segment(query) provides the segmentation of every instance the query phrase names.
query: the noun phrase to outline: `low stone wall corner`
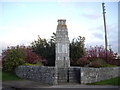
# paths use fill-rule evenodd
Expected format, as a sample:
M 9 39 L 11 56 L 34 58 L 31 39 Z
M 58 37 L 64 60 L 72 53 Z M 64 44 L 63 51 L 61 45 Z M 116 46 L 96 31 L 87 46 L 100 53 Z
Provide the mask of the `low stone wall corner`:
M 56 80 L 55 69 L 54 67 L 50 67 L 36 66 L 18 66 L 15 70 L 17 76 L 21 78 L 30 80 L 37 81 L 41 83 L 50 84 L 55 84 Z
M 81 83 L 85 84 L 86 83 L 92 83 L 100 81 L 109 79 L 117 77 L 120 77 L 120 67 L 112 67 L 98 68 L 91 68 L 87 67 L 89 68 L 82 67 L 81 70 L 80 74 L 81 72 Z

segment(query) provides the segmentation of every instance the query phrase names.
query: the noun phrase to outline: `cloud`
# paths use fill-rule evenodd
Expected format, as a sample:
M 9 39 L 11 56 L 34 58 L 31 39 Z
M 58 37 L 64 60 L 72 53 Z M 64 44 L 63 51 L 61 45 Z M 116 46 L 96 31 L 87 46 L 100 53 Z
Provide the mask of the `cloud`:
M 108 41 L 108 45 L 111 45 L 112 49 L 116 52 L 118 52 L 118 28 L 117 24 L 113 24 L 111 25 L 107 25 L 107 29 Z
M 118 28 L 117 24 L 111 24 L 107 25 L 107 37 L 111 40 L 112 40 L 118 39 Z M 99 25 L 99 26 L 94 28 L 90 28 L 89 31 L 91 31 L 92 34 L 96 37 L 101 37 L 102 35 L 102 38 L 105 34 L 104 27 L 103 25 Z
M 103 31 L 104 27 L 103 29 L 103 25 L 98 25 L 100 26 L 90 29 L 92 30 L 96 30 L 100 32 Z
M 45 39 L 51 38 L 49 37 L 53 34 L 52 33 L 56 31 L 56 22 L 46 21 L 41 21 L 43 22 L 37 21 L 34 21 L 30 22 L 24 25 L 24 24 L 19 25 L 12 23 L 12 24 L 0 27 L 0 32 L 1 30 L 0 37 L 1 37 L 0 40 L 0 54 L 2 50 L 6 48 L 8 47 L 6 46 L 11 46 L 22 45 L 22 44 L 26 45 L 30 45 L 30 43 L 38 38 L 38 36 L 39 34 L 41 38 L 47 38 Z
M 85 17 L 85 18 L 94 20 L 97 19 L 101 18 L 101 15 L 99 14 L 93 14 L 83 13 L 85 14 L 81 14 L 81 16 Z
M 105 38 L 104 36 L 105 34 L 103 25 L 99 25 L 98 27 L 92 28 L 89 29 L 91 36 L 88 38 L 87 45 L 88 43 L 87 48 L 89 44 L 89 47 L 91 45 L 92 46 L 99 45 L 103 45 L 104 47 L 105 41 L 104 37 Z M 114 52 L 118 52 L 118 46 L 119 48 L 118 43 L 118 28 L 117 24 L 110 24 L 108 25 L 107 26 L 107 30 L 108 44 L 109 45 L 111 45 L 111 49 L 112 48 Z M 107 47 L 110 48 L 109 46 Z M 120 49 L 119 52 L 120 54 Z M 91 39 L 93 40 L 90 40 Z
M 103 35 L 102 33 L 93 33 L 92 35 L 96 38 L 102 40 L 104 40 Z

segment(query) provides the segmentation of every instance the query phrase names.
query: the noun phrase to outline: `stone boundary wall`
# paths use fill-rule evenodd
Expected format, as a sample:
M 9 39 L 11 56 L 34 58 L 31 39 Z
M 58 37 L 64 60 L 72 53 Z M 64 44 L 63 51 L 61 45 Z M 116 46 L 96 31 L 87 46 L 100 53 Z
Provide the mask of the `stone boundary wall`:
M 50 67 L 38 66 L 18 66 L 15 71 L 17 76 L 21 78 L 30 80 L 37 81 L 41 83 L 50 84 L 55 84 L 56 83 L 56 79 L 55 68 L 54 67 Z
M 15 71 L 16 71 L 16 75 L 21 78 L 31 80 L 37 81 L 44 84 L 52 84 L 67 83 L 67 82 L 72 83 L 81 83 L 81 84 L 97 82 L 99 81 L 108 79 L 120 76 L 120 67 L 114 67 L 98 68 L 82 67 L 77 67 L 63 68 L 55 69 L 55 67 L 39 66 L 21 66 L 17 67 Z
M 99 68 L 87 68 L 83 67 L 82 69 L 81 67 L 81 83 L 92 83 L 97 82 L 102 80 L 106 80 L 111 78 L 118 77 L 119 76 L 120 78 L 120 67 L 113 67 Z

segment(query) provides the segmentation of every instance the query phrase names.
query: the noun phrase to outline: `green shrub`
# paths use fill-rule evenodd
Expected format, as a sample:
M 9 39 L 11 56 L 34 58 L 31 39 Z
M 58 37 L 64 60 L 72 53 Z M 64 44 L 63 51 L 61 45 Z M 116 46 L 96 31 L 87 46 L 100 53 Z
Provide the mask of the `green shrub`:
M 38 62 L 35 64 L 25 63 L 21 65 L 23 65 L 34 66 L 32 65 L 37 66 L 42 66 L 44 65 L 40 62 Z
M 24 59 L 25 61 L 25 51 L 24 53 L 23 49 L 19 48 L 15 49 L 10 49 L 5 52 L 6 54 L 5 55 L 2 59 L 3 67 L 3 71 L 12 72 L 14 72 L 15 67 L 16 67 L 23 64 L 24 63 L 25 63 Z
M 32 51 L 31 47 L 19 46 L 15 46 L 17 47 L 10 47 L 9 49 L 9 47 L 5 50 L 3 50 L 2 55 L 3 56 L 2 61 L 3 67 L 3 71 L 12 72 L 14 72 L 14 70 L 17 66 L 22 65 L 26 63 L 26 65 L 37 65 L 41 66 L 46 63 L 46 60 L 43 58 L 39 56 L 33 52 Z
M 117 65 L 105 64 L 105 65 L 100 66 L 102 67 L 119 67 Z
M 25 63 L 21 65 L 31 65 L 31 66 L 35 64 Z
M 42 66 L 44 65 L 40 62 L 38 61 L 37 61 L 35 65 Z

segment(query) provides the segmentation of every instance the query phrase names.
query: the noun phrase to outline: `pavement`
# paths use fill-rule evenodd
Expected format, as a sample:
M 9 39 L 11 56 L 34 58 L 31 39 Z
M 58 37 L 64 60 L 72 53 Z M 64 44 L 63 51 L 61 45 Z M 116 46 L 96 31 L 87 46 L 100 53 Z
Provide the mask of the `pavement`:
M 68 83 L 57 85 L 42 84 L 38 82 L 26 80 L 22 80 L 20 81 L 6 81 L 0 82 L 1 85 L 2 83 L 2 88 L 119 88 L 120 90 L 120 86 L 106 85 L 85 85 L 74 83 Z

